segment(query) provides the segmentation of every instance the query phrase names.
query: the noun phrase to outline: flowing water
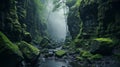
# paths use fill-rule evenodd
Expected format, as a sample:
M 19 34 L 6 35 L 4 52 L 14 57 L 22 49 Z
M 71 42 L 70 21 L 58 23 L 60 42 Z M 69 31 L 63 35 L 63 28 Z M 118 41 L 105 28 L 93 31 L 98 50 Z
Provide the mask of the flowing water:
M 41 0 L 43 1 L 45 6 L 46 6 L 44 9 L 45 13 L 44 16 L 45 14 L 47 24 L 48 34 L 50 38 L 50 40 L 52 40 L 54 42 L 60 42 L 58 43 L 63 42 L 64 42 L 66 38 L 68 31 L 67 20 L 66 22 L 67 18 L 67 15 L 65 14 L 67 14 L 69 10 L 67 6 L 65 4 L 66 0 L 60 0 L 56 3 L 54 3 L 54 0 L 45 0 L 47 1 Z M 45 58 L 42 58 L 42 61 L 39 65 L 39 67 L 68 67 L 68 62 L 66 61 L 57 60 L 53 59 L 49 59 L 45 60 Z M 57 5 L 60 4 L 60 6 L 55 10 L 54 10 L 56 5 Z M 62 49 L 60 48 L 62 47 L 58 48 L 55 50 L 60 49 Z
M 66 62 L 57 60 L 47 60 L 41 64 L 40 67 L 68 67 L 68 64 Z

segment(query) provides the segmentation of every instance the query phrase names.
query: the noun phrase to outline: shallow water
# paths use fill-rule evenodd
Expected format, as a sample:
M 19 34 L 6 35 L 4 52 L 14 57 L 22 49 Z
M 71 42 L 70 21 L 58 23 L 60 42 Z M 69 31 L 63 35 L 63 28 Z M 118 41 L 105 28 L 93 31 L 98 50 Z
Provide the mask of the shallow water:
M 68 67 L 68 65 L 65 61 L 53 60 L 45 60 L 45 62 L 41 63 L 42 64 L 38 67 L 60 67 L 65 66 L 63 67 Z

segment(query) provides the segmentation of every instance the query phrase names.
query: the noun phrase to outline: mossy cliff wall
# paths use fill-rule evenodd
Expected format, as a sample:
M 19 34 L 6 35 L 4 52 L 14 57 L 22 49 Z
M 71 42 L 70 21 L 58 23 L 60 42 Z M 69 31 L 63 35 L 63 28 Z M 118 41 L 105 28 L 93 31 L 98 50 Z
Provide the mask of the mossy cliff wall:
M 120 21 L 119 18 L 120 20 L 119 14 L 120 16 L 120 10 L 119 5 L 120 7 L 119 3 L 120 3 L 118 0 L 108 0 L 104 1 L 104 0 L 99 1 L 95 0 L 76 0 L 76 2 L 75 4 L 72 0 L 68 0 L 67 5 L 69 6 L 70 10 L 69 14 L 68 15 L 68 22 L 69 30 L 74 40 L 75 36 L 76 37 L 79 32 L 81 32 L 81 36 L 80 37 L 84 38 L 89 37 L 89 38 L 94 36 L 97 37 L 112 37 L 119 38 Z M 77 1 L 79 4 L 76 5 Z
M 42 39 L 43 37 L 47 35 L 46 32 L 46 24 L 42 22 L 41 18 L 40 20 L 40 14 L 39 16 L 38 10 L 39 9 L 39 11 L 42 10 L 41 7 L 39 7 L 38 2 L 40 5 L 40 0 L 1 0 L 0 5 L 0 62 L 0 67 L 8 67 L 7 65 L 8 63 L 9 67 L 19 67 L 19 63 L 20 65 L 23 60 L 24 60 L 30 63 L 34 63 L 36 59 L 39 55 L 40 54 L 39 49 L 30 44 L 29 43 L 33 42 L 38 44 Z M 17 51 L 21 53 L 16 53 Z M 1 61 L 5 60 L 5 62 L 3 62 Z M 22 53 L 21 54 L 21 55 L 18 54 Z M 8 59 L 10 60 L 8 61 L 7 61 Z M 8 58 L 12 58 L 10 59 Z M 2 58 L 3 60 L 1 60 Z M 25 47 L 27 48 L 24 48 Z M 33 53 L 30 53 L 31 52 Z M 17 59 L 19 60 L 16 60 Z M 15 62 L 17 63 L 14 63 Z
M 10 1 L 6 0 L 2 0 L 0 4 L 0 31 L 1 31 L 6 34 L 8 38 L 12 41 L 14 41 L 27 40 L 25 39 L 26 37 L 26 33 L 30 32 L 29 33 L 31 34 L 28 34 L 32 37 L 33 41 L 34 40 L 38 37 L 38 39 L 44 37 L 42 36 L 46 36 L 47 35 L 46 30 L 46 24 L 44 23 L 43 22 L 40 18 L 38 11 L 38 10 L 40 11 L 41 10 L 42 12 L 42 6 L 37 5 L 40 4 L 40 0 L 35 0 L 37 1 L 31 0 L 8 0 Z M 30 38 L 28 38 L 30 39 L 32 38 Z M 28 40 L 30 41 L 31 41 L 31 40 Z
M 89 49 L 94 50 L 90 48 L 92 47 L 93 49 L 93 45 L 92 44 L 101 46 L 97 43 L 93 43 L 94 39 L 99 38 L 105 40 L 103 39 L 108 39 L 108 38 L 113 40 L 114 44 L 113 48 L 110 49 L 114 50 L 114 48 L 119 46 L 120 45 L 119 41 L 120 37 L 120 7 L 119 8 L 120 4 L 120 1 L 118 0 L 75 0 L 77 1 L 71 0 L 67 0 L 67 4 L 66 4 L 70 9 L 70 11 L 68 15 L 68 24 L 69 30 L 73 40 L 74 43 L 75 41 L 75 45 L 78 47 L 84 48 L 88 50 Z M 104 49 L 104 48 L 98 48 L 100 49 Z M 105 48 L 105 50 L 106 49 L 108 48 Z

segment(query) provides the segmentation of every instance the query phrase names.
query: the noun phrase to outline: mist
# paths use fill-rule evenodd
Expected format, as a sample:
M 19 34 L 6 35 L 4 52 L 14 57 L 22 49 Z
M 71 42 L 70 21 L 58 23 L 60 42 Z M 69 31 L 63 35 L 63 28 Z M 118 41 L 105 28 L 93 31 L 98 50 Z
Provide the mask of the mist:
M 47 22 L 48 34 L 51 40 L 53 40 L 55 42 L 64 42 L 65 40 L 68 29 L 67 28 L 67 24 L 66 19 L 68 18 L 65 17 L 65 13 L 67 13 L 64 8 L 59 8 L 55 11 L 51 11 L 53 10 L 55 5 L 53 4 L 53 0 L 48 0 L 47 7 L 46 6 L 47 13 L 46 11 Z M 64 6 L 65 6 L 65 4 L 61 4 Z

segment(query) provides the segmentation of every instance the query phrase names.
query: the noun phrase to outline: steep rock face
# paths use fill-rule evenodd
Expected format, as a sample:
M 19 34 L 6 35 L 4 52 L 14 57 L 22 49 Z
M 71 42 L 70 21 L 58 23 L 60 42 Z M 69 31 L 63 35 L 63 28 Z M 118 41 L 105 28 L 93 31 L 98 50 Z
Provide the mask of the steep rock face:
M 42 7 L 40 6 L 39 5 L 40 1 L 38 0 L 34 1 L 24 0 L 12 0 L 6 1 L 8 0 L 3 0 L 1 1 L 0 12 L 0 23 L 1 21 L 0 26 L 0 31 L 4 32 L 10 40 L 16 42 L 16 41 L 25 40 L 26 33 L 27 31 L 31 33 L 29 34 L 33 35 L 31 36 L 33 39 L 34 40 L 39 40 L 37 39 L 41 40 L 43 38 L 41 37 L 47 36 L 46 28 L 46 24 L 42 21 L 40 16 L 39 13 L 41 9 L 42 11 Z
M 120 8 L 117 6 L 119 6 L 119 2 L 118 0 L 114 1 L 110 0 L 112 1 L 107 0 L 105 1 L 89 0 L 82 0 L 80 1 L 79 10 L 77 5 L 76 7 L 74 2 L 74 4 L 71 5 L 74 5 L 69 7 L 70 9 L 70 11 L 68 17 L 68 24 L 71 35 L 74 35 L 71 37 L 75 37 L 76 34 L 78 34 L 78 29 L 80 29 L 79 25 L 82 23 L 82 34 L 84 38 L 84 35 L 89 35 L 91 38 L 91 36 L 94 37 L 92 36 L 101 37 L 113 37 L 111 36 L 118 38 L 119 33 L 118 28 L 119 30 L 119 24 L 120 26 L 119 21 L 120 21 L 119 18 L 120 18 L 119 15 Z M 77 33 L 73 33 L 74 30 Z M 78 1 L 80 0 L 76 0 L 76 2 Z M 68 4 L 67 4 L 68 6 L 70 5 Z M 72 24 L 73 22 L 73 26 Z M 76 9 L 78 10 L 75 10 Z M 74 16 L 71 16 L 72 15 Z
M 120 6 L 119 4 L 120 2 L 116 0 L 117 1 L 111 1 L 113 0 L 109 1 L 110 0 L 103 1 L 89 0 L 91 1 L 85 0 L 87 1 L 82 0 L 81 3 L 80 8 L 79 6 L 80 10 L 80 16 L 83 22 L 83 33 L 85 32 L 87 34 L 92 35 L 90 36 L 96 35 L 96 37 L 113 37 L 118 38 L 117 35 L 118 37 L 119 33 L 118 29 L 120 29 L 119 26 L 120 26 L 119 22 L 120 22 L 119 18 L 120 18 L 118 15 L 120 15 L 120 8 L 117 6 Z
M 0 32 L 1 30 L 0 34 L 3 33 L 7 36 L 4 37 L 8 40 L 6 41 L 3 39 L 1 39 L 3 34 L 1 35 L 0 36 L 1 37 L 0 40 L 0 59 L 7 60 L 9 59 L 9 61 L 2 62 L 2 60 L 0 60 L 0 66 L 3 67 L 16 67 L 16 63 L 18 66 L 19 62 L 18 64 L 19 61 L 21 64 L 21 59 L 22 61 L 24 57 L 24 60 L 27 60 L 26 58 L 30 59 L 29 60 L 29 61 L 36 62 L 34 61 L 38 58 L 39 54 L 39 49 L 38 49 L 30 44 L 27 43 L 31 43 L 33 41 L 38 44 L 42 39 L 42 37 L 46 36 L 46 24 L 42 22 L 39 16 L 38 14 L 37 16 L 37 9 L 41 10 L 42 9 L 38 7 L 39 0 L 34 0 L 36 1 L 32 0 L 1 0 L 0 5 Z M 13 44 L 14 43 L 20 43 L 22 44 L 18 47 L 17 45 Z M 21 45 L 22 46 L 27 47 L 22 49 L 24 50 L 23 52 L 21 47 Z M 19 52 L 23 55 L 21 56 L 18 55 Z M 21 41 L 23 41 L 26 43 L 21 43 Z M 7 53 L 7 50 L 11 50 L 9 51 Z M 4 64 L 8 64 L 8 66 L 7 66 Z M 16 50 L 16 51 L 14 50 L 15 48 Z M 29 53 L 27 53 L 28 50 Z M 4 52 L 5 49 L 5 54 Z M 14 63 L 11 62 L 16 62 Z M 26 52 L 24 51 L 26 50 Z M 31 50 L 31 54 L 30 52 Z M 34 50 L 35 49 L 37 50 Z M 2 64 L 4 65 L 1 65 Z
M 119 38 L 120 33 L 119 35 L 120 30 L 119 32 L 120 26 L 120 19 L 119 21 L 120 17 L 119 18 L 120 14 L 120 8 L 117 6 L 120 6 L 119 2 L 120 4 L 120 1 L 116 1 L 118 0 L 114 1 L 107 1 L 102 3 L 104 4 L 99 5 L 98 8 L 98 20 L 99 24 L 98 33 L 100 34 L 98 34 L 100 37 L 105 36 L 114 38 L 118 38 L 119 40 Z
M 79 8 L 80 16 L 83 23 L 83 24 L 82 28 L 83 26 L 82 34 L 83 38 L 90 38 L 91 35 L 92 37 L 96 35 L 96 28 L 98 25 L 97 21 L 97 17 L 98 9 L 97 10 L 98 4 L 91 0 L 90 1 L 86 1 L 82 0 L 81 3 L 80 7 Z
M 15 0 L 8 0 L 10 1 L 6 0 L 2 0 L 1 2 L 0 13 L 1 17 L 0 15 L 0 30 L 6 34 L 10 40 L 15 41 L 20 41 L 21 40 L 21 36 L 22 30 L 21 25 L 18 20 L 17 10 Z
M 72 39 L 75 39 L 78 35 L 78 33 L 79 35 L 81 31 L 80 30 L 82 29 L 81 26 L 82 25 L 81 20 L 79 14 L 79 5 L 78 5 L 80 0 L 74 1 L 76 0 L 72 1 L 74 0 L 67 0 L 69 1 L 65 4 L 69 7 L 69 12 L 67 20 L 68 24 L 67 22 L 69 28 L 68 28 L 70 32 L 70 34 L 72 37 Z M 77 3 L 78 3 L 78 4 L 77 5 Z M 73 21 L 73 19 L 74 19 L 74 20 Z
M 111 1 L 113 0 L 109 1 L 110 0 L 104 1 L 94 1 L 96 0 L 92 1 L 94 0 L 88 1 L 83 1 L 85 0 L 81 1 L 80 10 L 80 14 L 81 12 L 80 16 L 83 22 L 83 28 L 82 33 L 84 33 L 84 32 L 89 35 L 89 37 L 95 38 L 100 37 L 110 38 L 113 39 L 114 43 L 115 44 L 117 45 L 116 48 L 119 44 L 118 42 L 119 40 L 119 33 L 120 31 L 117 29 L 120 29 L 120 25 L 119 21 L 120 22 L 119 18 L 120 18 L 118 15 L 120 15 L 120 8 L 117 6 L 120 6 L 119 4 L 120 2 L 116 0 L 117 1 Z M 114 47 L 116 46 L 113 46 L 111 47 L 113 48 L 109 50 L 109 47 L 103 48 L 104 50 L 105 48 L 107 52 L 107 48 L 108 50 L 109 54 L 111 50 L 111 54 L 113 49 L 114 49 L 113 47 Z M 102 48 L 100 47 L 99 43 L 95 45 L 99 45 L 99 49 L 101 49 L 98 51 L 102 51 Z M 106 44 L 106 46 L 110 46 L 108 45 Z M 86 23 L 87 22 L 89 23 Z M 86 25 L 87 24 L 89 25 Z
M 111 53 L 114 49 L 114 48 L 118 46 L 119 44 L 119 37 L 120 33 L 119 35 L 120 30 L 119 32 L 120 26 L 120 19 L 119 21 L 120 17 L 119 18 L 120 14 L 120 3 L 119 5 L 120 1 L 118 0 L 100 0 L 102 1 L 94 0 L 76 0 L 76 3 L 69 7 L 70 8 L 70 12 L 68 16 L 68 25 L 70 33 L 71 34 L 74 41 L 77 46 L 84 48 L 88 50 L 92 48 L 94 49 L 92 44 L 97 45 L 101 48 L 97 48 L 99 49 L 103 48 L 103 47 L 100 46 L 103 44 L 97 43 L 92 43 L 94 42 L 93 39 L 96 38 L 109 38 L 113 40 L 114 42 L 114 47 L 113 45 L 111 50 L 110 48 Z M 108 47 L 104 48 L 105 49 L 109 49 L 109 47 L 109 45 L 105 44 L 104 42 L 104 46 L 107 45 Z M 75 5 L 78 1 L 79 3 L 79 8 Z M 79 18 L 75 18 L 75 15 L 79 16 L 77 17 Z M 70 15 L 73 14 L 73 16 Z M 79 9 L 77 10 L 74 9 Z M 78 31 L 79 29 L 79 33 Z M 100 51 L 102 50 L 98 50 Z M 72 9 L 74 10 L 71 10 Z M 75 21 L 77 22 L 74 22 Z
M 42 10 L 43 6 L 42 5 L 41 0 L 35 0 L 37 1 L 32 0 L 32 1 L 27 0 L 26 9 L 26 19 L 24 20 L 26 20 L 25 24 L 27 25 L 26 30 L 30 32 L 34 41 L 39 42 L 41 41 L 43 37 L 47 37 L 47 31 L 46 33 L 47 28 L 46 24 L 43 19 L 45 17 L 42 17 Z
M 119 62 L 120 58 L 120 37 L 119 31 L 120 33 L 120 6 L 120 1 L 118 0 L 79 0 L 74 0 L 75 1 L 77 2 L 75 3 L 71 3 L 73 0 L 71 0 L 67 0 L 69 4 L 66 4 L 69 6 L 70 10 L 68 16 L 67 22 L 70 33 L 72 37 L 72 38 L 71 42 L 66 45 L 68 45 L 71 47 L 67 48 L 71 52 L 78 54 L 79 55 L 75 56 L 79 63 L 81 62 L 85 63 L 84 62 L 87 64 L 83 64 L 85 67 L 89 67 L 86 65 L 88 64 L 89 66 L 89 63 L 91 64 L 90 66 L 96 66 L 96 62 L 99 61 L 101 65 L 101 62 L 104 62 L 100 60 L 104 60 L 106 62 L 109 62 L 108 65 L 105 63 L 105 66 L 114 67 L 112 66 L 119 67 L 120 61 Z M 112 64 L 110 61 L 114 61 L 115 63 Z M 78 2 L 79 2 L 78 6 L 75 4 Z M 97 64 L 97 66 L 102 66 L 98 64 Z M 77 15 L 77 18 L 74 16 Z M 109 66 L 109 64 L 110 64 L 112 65 Z M 102 67 L 104 67 L 103 64 Z M 78 31 L 79 29 L 79 33 Z M 86 60 L 87 58 L 87 62 Z M 94 62 L 95 60 L 95 64 Z M 91 63 L 92 61 L 92 65 Z M 81 65 L 82 67 L 82 63 Z M 76 9 L 78 10 L 75 10 Z

